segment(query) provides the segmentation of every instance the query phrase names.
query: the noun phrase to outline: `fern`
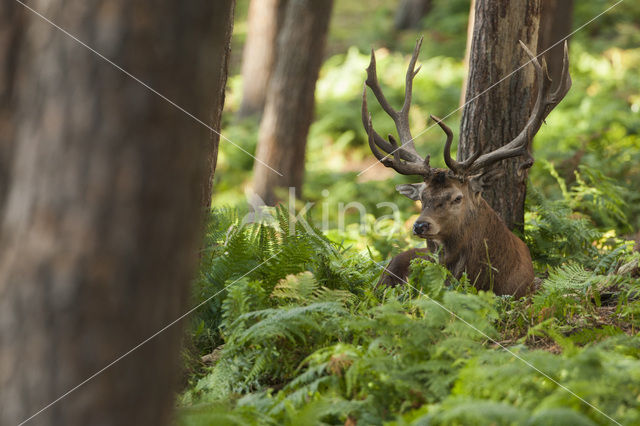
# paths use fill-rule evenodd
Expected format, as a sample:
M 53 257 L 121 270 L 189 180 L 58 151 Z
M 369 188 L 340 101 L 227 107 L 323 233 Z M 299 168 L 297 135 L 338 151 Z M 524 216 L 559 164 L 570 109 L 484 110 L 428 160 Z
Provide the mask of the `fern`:
M 252 287 L 256 294 L 270 294 L 279 281 L 292 274 L 297 274 L 324 264 L 335 256 L 336 251 L 332 244 L 310 225 L 306 227 L 299 225 L 293 233 L 288 225 L 292 217 L 286 209 L 278 208 L 275 213 L 276 223 L 241 224 L 236 210 L 224 209 L 212 211 L 208 224 L 206 242 L 199 277 L 194 288 L 194 299 L 199 300 L 209 300 L 206 308 L 201 309 L 193 319 L 194 324 L 206 324 L 211 333 L 201 333 L 196 341 L 203 353 L 209 352 L 222 342 L 219 332 L 221 326 L 227 329 L 235 318 L 231 308 L 232 304 L 240 305 L 245 304 L 246 308 L 241 314 L 252 309 L 265 308 L 269 306 L 261 302 L 257 305 L 249 304 L 248 300 L 240 300 L 241 297 L 254 297 L 246 292 L 242 296 L 237 289 L 229 300 L 227 307 L 223 307 L 222 302 L 228 295 L 226 287 L 232 283 L 234 287 L 245 288 L 249 281 L 253 282 Z M 348 300 L 347 294 L 331 293 L 318 288 L 318 298 L 322 300 L 322 293 L 326 293 L 323 300 Z M 227 312 L 229 318 L 225 319 L 223 312 Z M 242 277 L 244 282 L 234 282 Z
M 598 170 L 582 165 L 579 168 L 579 172 L 575 172 L 576 181 L 575 185 L 571 187 L 571 203 L 573 208 L 587 214 L 597 222 L 601 227 L 619 229 L 624 232 L 630 232 L 632 229 L 627 218 L 625 198 L 628 198 L 624 188 L 616 184 L 614 180 L 606 176 Z
M 272 292 L 271 297 L 294 303 L 303 305 L 311 303 L 324 302 L 335 302 L 346 303 L 354 301 L 354 296 L 350 291 L 330 289 L 320 286 L 311 272 L 307 271 L 297 275 L 289 275 L 278 283 Z
M 553 270 L 548 278 L 543 282 L 542 287 L 533 297 L 533 313 L 539 313 L 545 310 L 551 310 L 557 318 L 561 318 L 591 309 L 600 303 L 600 293 L 617 282 L 615 277 L 597 275 L 578 264 L 567 264 Z
M 323 302 L 294 307 L 274 309 L 272 308 L 249 312 L 240 316 L 228 329 L 236 331 L 228 336 L 224 352 L 224 358 L 234 359 L 234 363 L 238 368 L 236 374 L 238 385 L 236 389 L 241 390 L 248 386 L 254 386 L 262 382 L 268 377 L 272 380 L 284 379 L 293 368 L 298 365 L 314 346 L 335 339 L 339 333 L 331 324 L 346 312 L 338 302 Z M 247 328 L 242 327 L 247 323 L 253 324 Z
M 204 297 L 233 283 L 200 312 L 192 332 L 203 336 L 218 333 L 216 345 L 225 342 L 215 366 L 182 396 L 182 405 L 209 404 L 207 410 L 217 412 L 219 404 L 228 404 L 226 421 L 253 424 L 298 424 L 302 423 L 425 424 L 521 423 L 531 418 L 544 425 L 554 414 L 577 424 L 602 423 L 602 416 L 576 400 L 553 381 L 560 382 L 629 425 L 639 421 L 637 399 L 640 365 L 640 339 L 621 335 L 640 318 L 639 281 L 628 274 L 616 275 L 617 266 L 630 257 L 628 245 L 595 246 L 602 236 L 585 222 L 577 225 L 561 213 L 574 211 L 564 201 L 535 219 L 553 218 L 531 234 L 537 237 L 564 240 L 557 251 L 545 254 L 555 262 L 537 294 L 530 299 L 514 300 L 474 290 L 464 277 L 458 281 L 434 259 L 413 261 L 409 286 L 386 289 L 373 289 L 380 268 L 370 257 L 332 244 L 310 227 L 297 227 L 291 235 L 287 210 L 276 210 L 277 223 L 243 225 L 228 219 L 218 220 L 219 227 L 210 233 L 216 244 L 206 251 L 207 264 L 216 269 L 202 271 L 197 290 Z M 507 345 L 520 339 L 521 345 L 509 349 L 551 377 L 551 381 L 511 355 L 495 348 L 495 340 Z M 560 355 L 525 348 L 546 341 L 563 351 Z M 620 322 L 599 323 L 604 302 L 608 311 Z M 184 419 L 208 419 L 205 412 L 186 412 Z M 562 260 L 562 251 L 581 246 L 581 252 L 569 254 L 572 261 Z M 274 258 L 256 271 L 250 269 L 270 257 Z M 578 241 L 571 240 L 571 225 L 578 231 Z M 614 395 L 608 391 L 611 384 L 622 390 Z M 618 299 L 604 300 L 615 291 Z
M 319 317 L 329 317 L 344 314 L 344 310 L 339 304 L 331 302 L 325 302 L 290 308 L 268 309 L 250 312 L 239 317 L 236 323 L 245 320 L 258 320 L 253 326 L 238 335 L 232 335 L 228 341 L 231 348 L 235 344 L 245 345 L 251 343 L 265 342 L 271 339 L 281 338 L 293 342 L 300 341 L 305 342 L 309 333 L 322 331 Z
M 627 358 L 610 352 L 603 353 L 604 346 L 598 346 L 574 353 L 571 357 L 558 357 L 546 352 L 522 352 L 518 355 L 525 359 L 539 370 L 551 377 L 553 382 L 519 360 L 506 353 L 487 353 L 465 367 L 460 374 L 452 394 L 504 402 L 509 402 L 515 406 L 529 410 L 546 410 L 570 407 L 588 417 L 599 424 L 609 424 L 609 420 L 586 404 L 582 403 L 558 384 L 564 385 L 607 414 L 612 415 L 623 424 L 633 424 L 640 419 L 638 408 L 640 403 L 633 395 L 637 395 L 640 388 L 640 360 Z M 612 387 L 616 389 L 615 393 L 611 392 Z
M 476 400 L 465 398 L 461 398 L 456 400 L 450 400 L 443 404 L 435 410 L 415 420 L 415 424 L 461 425 L 480 425 L 485 424 L 505 426 L 521 424 L 525 424 L 530 414 L 526 411 L 515 407 L 506 403 L 482 400 Z
M 528 190 L 527 206 L 528 212 L 526 216 L 525 231 L 525 240 L 536 263 L 543 267 L 559 265 L 569 259 L 588 265 L 593 264 L 598 252 L 594 244 L 602 235 L 585 217 L 575 213 L 571 208 L 570 203 L 565 200 L 552 201 L 544 198 L 540 192 L 530 186 Z
M 220 324 L 220 329 L 236 332 L 241 329 L 243 330 L 247 328 L 247 322 L 239 319 L 242 316 L 253 311 L 266 308 L 269 306 L 266 293 L 259 282 L 244 280 L 236 283 L 228 289 L 228 294 L 222 305 L 222 321 Z

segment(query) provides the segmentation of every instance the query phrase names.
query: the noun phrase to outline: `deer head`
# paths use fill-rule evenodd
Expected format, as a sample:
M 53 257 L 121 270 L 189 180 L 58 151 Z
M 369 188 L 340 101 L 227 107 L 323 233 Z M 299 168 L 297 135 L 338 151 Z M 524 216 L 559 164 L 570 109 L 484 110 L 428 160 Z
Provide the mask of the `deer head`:
M 373 51 L 363 92 L 362 109 L 362 121 L 368 136 L 369 146 L 376 158 L 383 164 L 404 175 L 414 175 L 423 177 L 422 183 L 398 185 L 395 189 L 412 200 L 421 200 L 423 210 L 414 225 L 414 233 L 424 238 L 441 240 L 453 231 L 469 224 L 469 217 L 475 214 L 480 203 L 485 203 L 481 196 L 482 186 L 496 171 L 491 166 L 505 159 L 521 156 L 527 157 L 522 167 L 529 167 L 534 163 L 529 150 L 531 142 L 547 116 L 564 97 L 572 85 L 568 67 L 568 49 L 565 41 L 563 67 L 560 83 L 555 91 L 551 92 L 551 81 L 547 73 L 544 58 L 541 65 L 524 43 L 520 42 L 534 67 L 537 86 L 537 98 L 529 118 L 523 129 L 515 138 L 496 150 L 484 154 L 477 152 L 463 162 L 452 159 L 450 151 L 453 138 L 452 130 L 439 118 L 430 116 L 445 133 L 444 160 L 448 169 L 431 168 L 429 155 L 424 158 L 417 153 L 410 131 L 409 115 L 412 93 L 412 83 L 420 68 L 415 68 L 422 41 L 421 37 L 417 42 L 407 70 L 404 103 L 399 111 L 393 109 L 383 94 L 377 78 L 375 55 Z M 368 110 L 366 85 L 370 88 L 383 109 L 393 120 L 397 129 L 400 143 L 391 135 L 385 140 L 374 130 Z

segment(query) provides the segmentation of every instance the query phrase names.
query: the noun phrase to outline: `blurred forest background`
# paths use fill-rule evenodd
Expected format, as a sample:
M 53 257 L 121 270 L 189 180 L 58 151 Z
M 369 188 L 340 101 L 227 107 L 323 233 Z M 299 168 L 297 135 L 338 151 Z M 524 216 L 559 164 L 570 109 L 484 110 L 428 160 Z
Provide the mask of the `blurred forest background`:
M 377 1 L 364 5 L 357 2 L 336 2 L 330 25 L 325 56 L 317 83 L 315 114 L 309 132 L 302 192 L 304 199 L 317 203 L 311 214 L 320 222 L 321 203 L 327 204 L 332 226 L 337 226 L 339 203 L 357 201 L 364 204 L 370 214 L 379 212 L 376 203 L 389 200 L 399 203 L 405 221 L 418 211 L 411 202 L 396 195 L 394 187 L 398 183 L 411 181 L 378 164 L 369 150 L 360 117 L 361 92 L 371 47 L 377 50 L 380 79 L 392 102 L 399 106 L 404 94 L 404 74 L 409 56 L 419 35 L 425 35 L 420 61 L 422 68 L 415 80 L 411 123 L 414 136 L 429 128 L 428 115 L 445 116 L 459 108 L 465 75 L 464 60 L 469 12 L 469 0 L 433 1 L 427 14 L 419 22 L 419 30 L 396 30 L 394 24 L 400 2 Z M 569 184 L 569 189 L 576 191 L 581 182 L 609 185 L 599 194 L 584 195 L 601 227 L 608 227 L 630 235 L 640 224 L 636 188 L 640 181 L 636 150 L 639 103 L 636 67 L 638 63 L 637 48 L 639 41 L 636 6 L 623 3 L 571 37 L 571 69 L 574 85 L 567 97 L 549 118 L 535 139 L 534 150 L 536 162 L 530 174 L 534 189 L 551 198 L 560 198 L 562 187 L 554 173 Z M 238 117 L 242 101 L 242 52 L 248 29 L 248 1 L 238 1 L 232 45 L 231 63 L 222 133 L 249 152 L 255 152 L 259 137 L 260 116 Z M 232 145 L 221 143 L 213 202 L 214 207 L 232 206 L 243 212 L 248 208 L 245 191 L 252 189 L 253 159 Z M 444 167 L 442 156 L 443 134 L 436 126 L 415 139 L 419 153 L 431 155 L 433 165 Z M 574 28 L 583 24 L 611 5 L 605 1 L 593 2 L 576 2 L 573 13 Z M 374 101 L 372 107 L 379 134 L 393 133 L 393 124 Z M 462 112 L 457 110 L 446 121 L 457 136 Z M 358 221 L 357 212 L 347 211 L 347 223 Z M 613 212 L 605 208 L 603 203 L 617 205 Z

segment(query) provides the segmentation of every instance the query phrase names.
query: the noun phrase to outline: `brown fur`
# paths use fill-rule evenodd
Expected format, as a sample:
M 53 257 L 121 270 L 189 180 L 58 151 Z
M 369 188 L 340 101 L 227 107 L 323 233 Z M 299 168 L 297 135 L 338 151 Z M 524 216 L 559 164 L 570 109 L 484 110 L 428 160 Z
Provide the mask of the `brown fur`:
M 440 261 L 459 279 L 465 271 L 475 287 L 481 290 L 492 290 L 495 294 L 521 297 L 533 292 L 534 271 L 528 247 L 508 229 L 503 221 L 481 196 L 479 192 L 473 190 L 473 182 L 447 176 L 445 182 L 440 175 L 436 174 L 435 181 L 426 181 L 426 186 L 420 193 L 423 209 L 418 221 L 430 221 L 438 234 L 428 238 L 431 248 L 409 250 L 394 257 L 381 277 L 379 284 L 395 286 L 407 279 L 411 260 L 417 257 L 424 257 L 428 251 L 433 251 L 435 244 L 441 246 Z M 457 203 L 452 200 L 459 194 L 463 199 Z

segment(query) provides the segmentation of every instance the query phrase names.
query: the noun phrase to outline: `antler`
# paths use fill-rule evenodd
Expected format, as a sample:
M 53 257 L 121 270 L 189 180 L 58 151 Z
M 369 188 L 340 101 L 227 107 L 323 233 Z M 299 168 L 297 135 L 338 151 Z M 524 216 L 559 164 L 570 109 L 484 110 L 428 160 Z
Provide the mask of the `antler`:
M 411 103 L 413 80 L 421 68 L 415 69 L 422 42 L 422 36 L 417 42 L 406 73 L 405 98 L 401 110 L 397 111 L 392 108 L 383 93 L 378 81 L 377 76 L 375 53 L 371 51 L 371 60 L 367 72 L 367 78 L 363 90 L 362 113 L 362 122 L 368 134 L 369 145 L 376 158 L 386 166 L 391 167 L 399 173 L 407 175 L 420 175 L 426 177 L 433 171 L 429 164 L 429 156 L 422 158 L 416 150 L 410 130 L 409 121 L 409 111 Z M 402 145 L 399 146 L 393 136 L 389 135 L 389 142 L 385 141 L 373 128 L 367 105 L 366 92 L 366 85 L 370 88 L 385 112 L 393 119 Z M 392 155 L 391 159 L 388 154 L 383 154 L 380 149 Z
M 363 89 L 362 122 L 368 134 L 369 145 L 373 153 L 380 162 L 402 174 L 428 177 L 433 171 L 429 164 L 429 156 L 423 159 L 417 152 L 410 132 L 408 115 L 411 102 L 413 80 L 420 68 L 416 70 L 415 66 L 422 42 L 422 37 L 417 42 L 406 75 L 405 99 L 401 110 L 397 111 L 393 109 L 383 94 L 377 78 L 375 54 L 371 52 L 371 61 L 367 71 L 366 85 Z M 520 41 L 522 47 L 533 64 L 538 87 L 536 101 L 530 116 L 523 130 L 509 143 L 491 152 L 481 155 L 478 151 L 468 159 L 460 162 L 453 159 L 450 152 L 453 136 L 451 129 L 440 119 L 432 115 L 431 117 L 447 135 L 444 152 L 444 160 L 449 169 L 459 176 L 466 176 L 479 172 L 493 164 L 502 160 L 522 155 L 530 155 L 528 150 L 531 141 L 548 115 L 565 96 L 570 88 L 572 83 L 569 70 L 567 41 L 564 45 L 564 56 L 560 83 L 553 93 L 549 93 L 552 82 L 547 73 L 545 60 L 540 64 L 535 55 Z M 400 138 L 401 145 L 399 147 L 393 136 L 389 135 L 389 142 L 385 141 L 373 128 L 367 105 L 366 86 L 370 87 L 385 112 L 393 119 Z M 388 153 L 384 154 L 380 149 Z
M 559 85 L 553 93 L 549 93 L 552 83 L 547 72 L 546 62 L 543 57 L 542 67 L 536 57 L 521 40 L 520 44 L 533 64 L 538 88 L 536 102 L 524 128 L 514 139 L 505 145 L 493 151 L 480 156 L 476 155 L 462 163 L 451 160 L 449 151 L 450 143 L 445 149 L 445 160 L 450 168 L 458 174 L 468 175 L 479 172 L 493 164 L 502 160 L 522 155 L 529 155 L 529 148 L 531 141 L 548 115 L 560 102 L 566 95 L 572 84 L 569 70 L 567 41 L 564 45 L 564 54 L 562 71 Z

